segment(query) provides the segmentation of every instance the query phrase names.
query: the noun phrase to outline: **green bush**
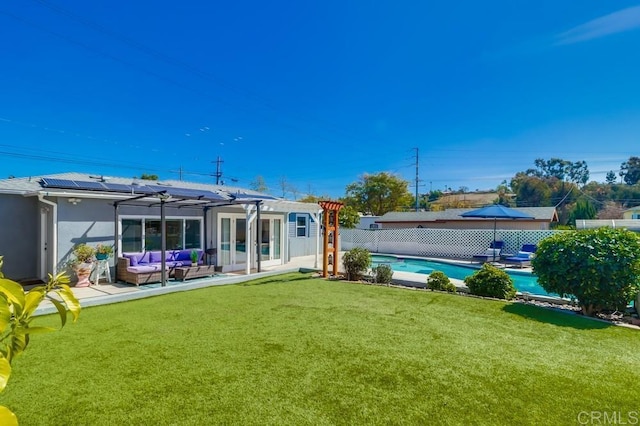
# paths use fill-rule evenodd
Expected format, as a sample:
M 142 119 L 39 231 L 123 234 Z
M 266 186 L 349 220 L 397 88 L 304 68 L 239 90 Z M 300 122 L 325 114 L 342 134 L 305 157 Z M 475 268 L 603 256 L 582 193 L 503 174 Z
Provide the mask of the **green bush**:
M 545 290 L 567 297 L 571 295 L 575 296 L 585 315 L 594 315 L 598 312 L 608 310 L 624 310 L 640 289 L 640 237 L 628 230 L 607 228 L 559 233 L 540 241 L 532 266 L 540 284 Z
M 493 266 L 489 263 L 485 263 L 480 270 L 469 276 L 464 279 L 465 284 L 467 285 L 471 294 L 488 297 L 493 297 L 501 299 L 511 299 L 515 296 L 516 292 L 512 279 L 506 272 Z
M 375 274 L 375 283 L 389 284 L 392 282 L 393 271 L 390 265 L 386 264 L 381 264 L 376 267 L 372 269 Z
M 441 271 L 433 271 L 427 278 L 427 288 L 433 290 L 441 290 L 439 291 L 445 290 L 446 286 L 451 283 L 449 278 Z
M 371 264 L 371 256 L 369 251 L 363 248 L 357 247 L 346 252 L 343 257 L 343 264 L 347 275 L 347 279 L 351 281 L 356 281 L 361 279 Z
M 450 293 L 456 293 L 457 291 L 457 289 L 455 285 L 451 282 L 449 282 L 449 283 L 445 285 L 444 290 Z

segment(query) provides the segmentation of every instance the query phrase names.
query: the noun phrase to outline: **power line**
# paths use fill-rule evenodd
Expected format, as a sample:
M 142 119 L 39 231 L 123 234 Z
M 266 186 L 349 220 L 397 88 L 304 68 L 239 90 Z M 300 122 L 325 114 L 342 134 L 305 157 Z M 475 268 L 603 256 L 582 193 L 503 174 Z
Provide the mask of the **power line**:
M 133 48 L 149 55 L 163 62 L 183 69 L 203 79 L 230 90 L 249 99 L 263 107 L 278 114 L 277 117 L 282 116 L 282 111 L 260 96 L 245 89 L 240 89 L 221 79 L 197 68 L 188 63 L 165 54 L 153 48 L 143 44 L 127 36 L 110 29 L 105 26 L 45 0 L 32 0 L 35 2 L 92 29 L 117 40 Z M 316 123 L 329 127 L 350 139 L 355 139 L 349 132 L 337 126 L 333 123 L 329 123 L 323 120 L 313 119 Z M 293 130 L 300 131 L 301 129 L 278 120 L 280 124 Z M 238 105 L 232 105 L 228 102 L 216 98 L 215 101 L 238 108 Z M 307 118 L 294 116 L 296 119 L 309 122 Z M 267 117 L 263 116 L 269 120 L 273 120 L 273 117 Z M 239 108 L 248 113 L 249 111 L 241 107 Z M 177 84 L 181 87 L 193 90 L 184 86 Z M 172 81 L 172 85 L 177 83 Z M 330 139 L 320 138 L 330 141 Z

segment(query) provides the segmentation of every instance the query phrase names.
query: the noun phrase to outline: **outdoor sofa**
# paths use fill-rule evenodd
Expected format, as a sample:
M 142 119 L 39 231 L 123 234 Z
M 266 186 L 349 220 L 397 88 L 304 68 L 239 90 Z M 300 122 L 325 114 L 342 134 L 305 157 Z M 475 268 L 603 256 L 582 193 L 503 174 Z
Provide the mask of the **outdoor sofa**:
M 117 280 L 137 285 L 162 281 L 162 260 L 161 251 L 146 251 L 144 252 L 130 252 L 124 253 L 117 259 L 116 274 Z M 191 256 L 192 249 L 186 249 L 184 250 L 167 250 L 165 253 L 165 265 L 167 273 L 167 277 L 173 277 L 177 267 L 192 267 Z M 204 251 L 200 249 L 196 249 L 198 256 L 198 265 L 204 265 Z

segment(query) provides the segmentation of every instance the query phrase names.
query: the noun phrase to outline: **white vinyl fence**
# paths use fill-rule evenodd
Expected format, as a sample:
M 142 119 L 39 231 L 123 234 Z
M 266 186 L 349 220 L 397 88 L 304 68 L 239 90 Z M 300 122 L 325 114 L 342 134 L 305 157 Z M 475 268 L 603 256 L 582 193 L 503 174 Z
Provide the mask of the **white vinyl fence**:
M 405 228 L 407 229 L 381 229 L 377 230 L 357 229 L 340 229 L 340 250 L 346 251 L 356 247 L 366 248 L 373 253 L 401 254 L 427 257 L 456 258 L 462 259 L 469 258 L 476 254 L 484 253 L 493 240 L 493 230 L 468 230 L 446 229 Z M 536 244 L 541 240 L 560 231 L 544 230 L 498 230 L 496 232 L 496 240 L 505 242 L 503 253 L 517 253 L 523 244 Z

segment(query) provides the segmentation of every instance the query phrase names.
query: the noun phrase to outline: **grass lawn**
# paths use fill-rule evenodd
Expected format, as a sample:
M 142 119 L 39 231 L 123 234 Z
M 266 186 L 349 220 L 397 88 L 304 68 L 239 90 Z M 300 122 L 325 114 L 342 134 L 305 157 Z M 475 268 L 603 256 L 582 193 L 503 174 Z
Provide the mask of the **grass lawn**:
M 530 306 L 435 293 L 315 279 L 305 274 L 288 274 L 231 286 L 215 287 L 82 310 L 79 321 L 60 332 L 33 336 L 29 349 L 14 363 L 14 371 L 0 403 L 13 409 L 23 425 L 236 424 L 577 424 L 579 412 L 601 411 L 627 413 L 640 411 L 640 332 Z M 53 316 L 38 318 L 38 323 L 52 322 Z

